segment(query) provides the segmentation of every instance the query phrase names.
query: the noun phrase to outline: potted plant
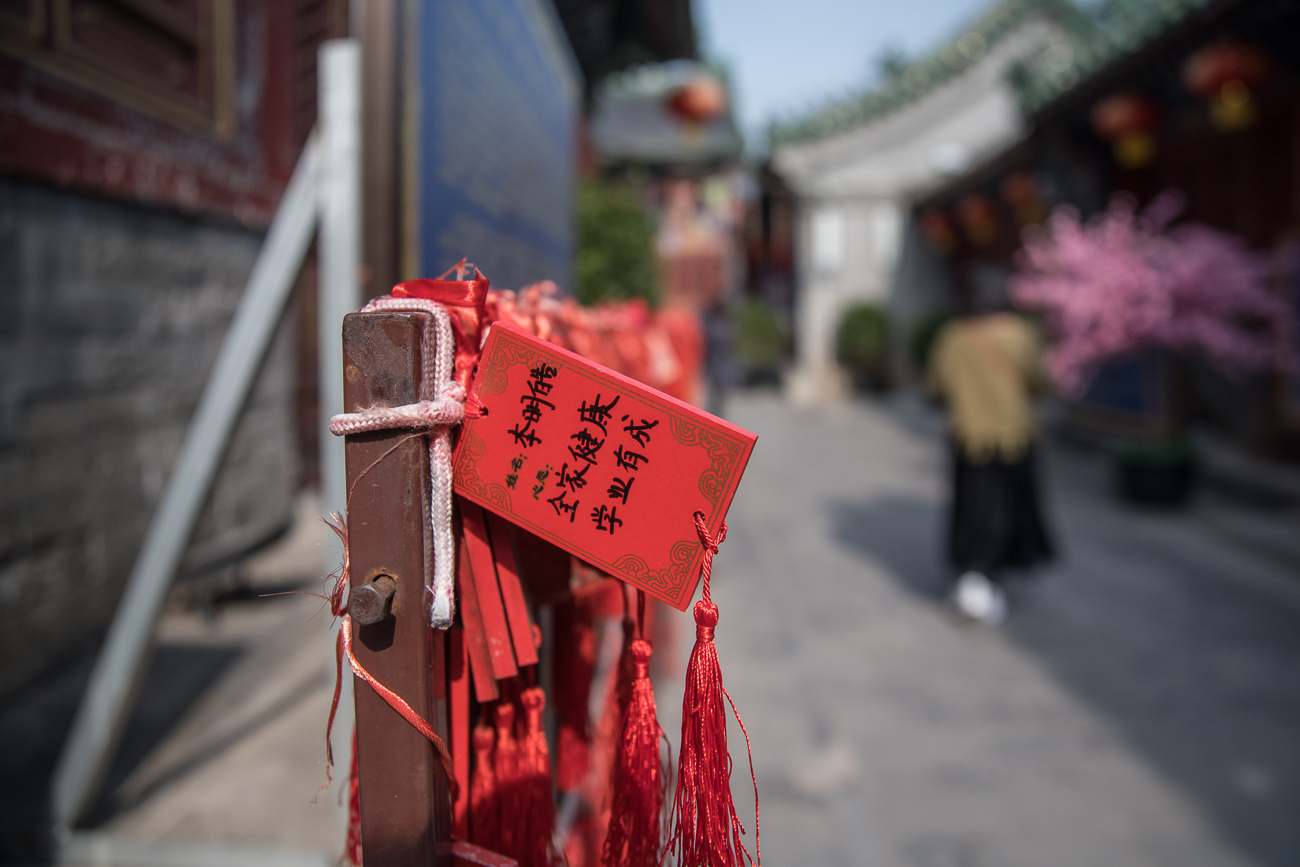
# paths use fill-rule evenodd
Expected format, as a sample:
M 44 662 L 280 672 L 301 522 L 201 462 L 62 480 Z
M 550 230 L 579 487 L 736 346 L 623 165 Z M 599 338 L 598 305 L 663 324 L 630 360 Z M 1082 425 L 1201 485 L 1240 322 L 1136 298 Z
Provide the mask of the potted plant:
M 1152 351 L 1166 353 L 1177 364 L 1195 353 L 1233 374 L 1294 369 L 1294 314 L 1287 302 L 1269 290 L 1270 266 L 1265 258 L 1249 250 L 1242 239 L 1197 223 L 1172 224 L 1185 205 L 1181 193 L 1167 192 L 1156 197 L 1140 214 L 1131 196 L 1116 195 L 1105 212 L 1085 224 L 1072 206 L 1057 207 L 1046 227 L 1027 228 L 1010 287 L 1013 300 L 1023 308 L 1041 313 L 1051 344 L 1045 356 L 1046 368 L 1065 397 L 1080 398 L 1104 363 L 1118 357 Z M 1124 496 L 1146 502 L 1178 502 L 1185 498 L 1194 472 L 1194 456 L 1183 435 L 1185 418 L 1173 418 L 1163 441 L 1126 444 L 1115 451 Z
M 745 385 L 780 385 L 780 371 L 785 351 L 786 338 L 775 313 L 770 304 L 758 299 L 746 298 L 733 309 L 734 353 L 737 361 L 742 369 L 742 380 Z
M 1194 451 L 1185 438 L 1154 442 L 1125 441 L 1116 445 L 1113 451 L 1121 497 L 1131 502 L 1155 505 L 1176 505 L 1185 502 L 1189 495 L 1197 466 Z
M 847 309 L 841 321 L 837 336 L 837 359 L 848 371 L 857 390 L 883 391 L 889 384 L 889 323 L 887 314 L 881 306 L 870 304 L 858 304 Z

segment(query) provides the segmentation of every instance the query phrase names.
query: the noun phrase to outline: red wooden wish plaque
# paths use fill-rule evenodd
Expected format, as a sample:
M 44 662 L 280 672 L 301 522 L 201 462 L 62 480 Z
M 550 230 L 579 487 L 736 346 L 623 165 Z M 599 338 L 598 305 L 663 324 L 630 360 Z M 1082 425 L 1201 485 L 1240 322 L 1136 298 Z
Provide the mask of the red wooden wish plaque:
M 717 534 L 757 439 L 754 434 L 505 323 L 493 323 L 470 391 L 488 414 L 465 422 L 453 459 L 456 492 L 566 550 L 586 562 L 684 611 L 693 596 L 704 551 L 694 524 L 694 512 L 703 512 L 709 533 Z

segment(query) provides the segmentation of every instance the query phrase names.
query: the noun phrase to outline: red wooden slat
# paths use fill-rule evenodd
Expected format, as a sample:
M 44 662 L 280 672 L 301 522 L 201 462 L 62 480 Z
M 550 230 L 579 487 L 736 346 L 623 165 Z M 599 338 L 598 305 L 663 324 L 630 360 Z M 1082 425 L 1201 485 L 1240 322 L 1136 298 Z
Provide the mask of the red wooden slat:
M 458 627 L 450 631 L 448 637 L 449 665 L 449 723 L 451 731 L 451 740 L 450 744 L 458 789 L 453 806 L 453 834 L 462 838 L 468 836 L 468 809 L 470 785 L 470 724 L 469 665 L 464 630 Z
M 498 700 L 499 691 L 493 674 L 489 651 L 479 605 L 477 587 L 467 545 L 462 537 L 458 549 L 458 572 L 457 579 L 458 597 L 461 619 L 464 626 L 466 645 L 470 671 L 475 687 L 476 698 L 481 703 Z
M 479 609 L 491 658 L 493 674 L 499 680 L 518 676 L 518 670 L 504 608 L 482 508 L 462 498 L 459 503 L 464 529 L 464 537 L 477 591 Z
M 511 858 L 493 852 L 465 841 L 457 840 L 452 843 L 451 851 L 454 867 L 518 867 L 518 862 Z
M 528 588 L 530 597 L 537 606 L 555 604 L 569 598 L 572 571 L 571 556 L 565 551 L 516 525 L 510 524 L 509 528 L 514 551 L 518 554 L 516 561 L 517 572 Z
M 485 510 L 490 540 L 502 597 L 517 661 L 520 666 L 537 665 L 538 659 L 529 612 L 520 580 L 510 539 L 508 522 L 497 514 Z

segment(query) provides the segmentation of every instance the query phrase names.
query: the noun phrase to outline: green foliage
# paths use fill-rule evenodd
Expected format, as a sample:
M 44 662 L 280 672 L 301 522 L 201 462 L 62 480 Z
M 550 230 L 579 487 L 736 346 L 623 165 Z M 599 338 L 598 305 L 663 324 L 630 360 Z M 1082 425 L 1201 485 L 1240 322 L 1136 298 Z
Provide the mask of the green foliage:
M 915 370 L 922 372 L 927 370 L 930 356 L 935 340 L 942 329 L 952 318 L 951 314 L 945 311 L 934 311 L 923 316 L 913 325 L 909 338 L 909 355 Z
M 1196 454 L 1191 444 L 1186 439 L 1176 439 L 1152 442 L 1125 440 L 1115 443 L 1112 447 L 1113 455 L 1122 466 L 1182 466 L 1196 463 Z
M 736 358 L 748 371 L 773 372 L 777 370 L 785 345 L 785 338 L 775 313 L 769 304 L 759 299 L 746 299 L 735 308 L 733 314 L 733 350 Z
M 887 312 L 879 305 L 861 304 L 848 308 L 842 318 L 837 337 L 837 356 L 841 362 L 851 366 L 874 365 L 881 363 L 887 357 L 889 344 L 889 324 Z
M 658 300 L 653 228 L 633 191 L 627 187 L 601 182 L 588 182 L 580 187 L 578 197 L 577 299 L 586 306 L 602 300 L 644 299 L 653 305 Z

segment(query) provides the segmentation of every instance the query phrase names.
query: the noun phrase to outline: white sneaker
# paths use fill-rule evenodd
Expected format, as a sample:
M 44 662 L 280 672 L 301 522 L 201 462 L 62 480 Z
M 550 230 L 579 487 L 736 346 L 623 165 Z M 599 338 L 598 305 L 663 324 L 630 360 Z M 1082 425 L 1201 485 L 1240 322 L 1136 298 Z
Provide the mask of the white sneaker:
M 961 613 L 974 620 L 989 625 L 996 625 L 1002 622 L 1006 614 L 1006 603 L 1005 596 L 1001 588 L 992 582 L 982 573 L 975 571 L 969 571 L 960 576 L 953 593 L 953 602 Z

